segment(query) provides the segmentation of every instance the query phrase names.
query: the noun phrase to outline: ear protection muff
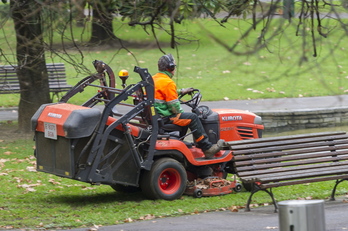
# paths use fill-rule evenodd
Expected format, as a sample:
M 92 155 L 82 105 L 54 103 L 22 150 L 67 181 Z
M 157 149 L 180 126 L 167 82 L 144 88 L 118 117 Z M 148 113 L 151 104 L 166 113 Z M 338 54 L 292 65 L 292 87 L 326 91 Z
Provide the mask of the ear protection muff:
M 174 61 L 172 57 L 168 55 L 164 55 L 166 58 L 168 62 L 167 70 L 169 71 L 173 71 L 175 69 L 176 65 L 175 66 Z

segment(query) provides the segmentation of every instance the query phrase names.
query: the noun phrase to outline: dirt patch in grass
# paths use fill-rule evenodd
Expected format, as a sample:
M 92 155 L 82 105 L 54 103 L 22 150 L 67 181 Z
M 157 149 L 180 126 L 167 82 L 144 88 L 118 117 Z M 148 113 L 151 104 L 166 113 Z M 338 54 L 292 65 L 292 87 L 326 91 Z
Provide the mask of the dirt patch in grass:
M 0 123 L 0 142 L 10 142 L 15 140 L 24 139 L 32 139 L 33 137 L 33 133 L 27 133 L 29 134 L 23 133 L 18 131 L 18 125 L 15 123 L 13 123 L 10 121 L 4 123 Z

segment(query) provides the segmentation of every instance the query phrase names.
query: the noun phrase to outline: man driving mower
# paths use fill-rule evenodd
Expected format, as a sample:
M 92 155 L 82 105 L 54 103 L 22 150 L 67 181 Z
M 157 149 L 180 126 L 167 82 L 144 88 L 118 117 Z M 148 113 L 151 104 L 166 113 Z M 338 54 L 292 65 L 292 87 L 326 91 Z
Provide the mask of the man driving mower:
M 178 91 L 175 83 L 172 79 L 175 73 L 176 66 L 174 58 L 170 53 L 162 56 L 158 61 L 158 67 L 159 73 L 155 74 L 153 77 L 155 88 L 155 101 L 154 106 L 159 115 L 161 116 L 164 123 L 169 123 L 184 127 L 188 127 L 192 132 L 193 136 L 198 148 L 202 150 L 206 158 L 213 158 L 215 154 L 221 150 L 224 142 L 224 140 L 219 140 L 216 144 L 212 144 L 209 140 L 205 132 L 201 122 L 196 113 L 184 112 L 179 101 L 178 96 L 192 92 L 193 88 L 182 89 Z

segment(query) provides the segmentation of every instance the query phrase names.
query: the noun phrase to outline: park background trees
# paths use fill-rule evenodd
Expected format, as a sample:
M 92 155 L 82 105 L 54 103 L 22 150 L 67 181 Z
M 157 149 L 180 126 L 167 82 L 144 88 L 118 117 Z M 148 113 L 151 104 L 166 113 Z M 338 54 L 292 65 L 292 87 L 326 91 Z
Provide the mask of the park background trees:
M 8 63 L 18 65 L 18 77 L 21 84 L 21 97 L 19 105 L 19 130 L 28 132 L 30 128 L 30 118 L 40 105 L 50 101 L 46 67 L 45 62 L 45 53 L 50 52 L 59 55 L 63 53 L 69 56 L 69 49 L 78 50 L 83 61 L 85 47 L 99 47 L 99 49 L 128 49 L 130 44 L 126 41 L 120 39 L 113 27 L 113 20 L 127 20 L 129 27 L 140 26 L 156 40 L 158 31 L 167 33 L 171 38 L 169 44 L 172 49 L 179 49 L 180 40 L 186 40 L 191 39 L 177 32 L 176 25 L 196 17 L 208 17 L 213 18 L 218 26 L 222 26 L 233 17 L 252 18 L 250 28 L 242 32 L 239 37 L 230 38 L 227 42 L 214 35 L 207 32 L 207 36 L 209 36 L 228 51 L 236 55 L 250 55 L 262 49 L 272 50 L 270 43 L 286 30 L 291 27 L 296 27 L 296 32 L 293 36 L 302 38 L 302 53 L 299 53 L 299 64 L 307 61 L 310 55 L 317 56 L 318 41 L 328 36 L 332 31 L 340 29 L 346 37 L 347 29 L 346 24 L 337 10 L 341 2 L 322 1 L 316 0 L 297 2 L 294 13 L 292 1 L 282 1 L 278 0 L 263 2 L 256 0 L 219 0 L 211 1 L 203 0 L 161 1 L 95 0 L 88 1 L 83 0 L 53 1 L 46 0 L 40 1 L 29 0 L 21 1 L 10 0 L 8 4 L 8 12 L 6 20 L 13 20 L 17 39 L 15 63 Z M 73 31 L 76 25 L 82 26 L 82 33 L 90 35 L 87 43 L 78 42 Z M 84 69 L 84 64 L 72 57 L 65 60 L 75 66 L 77 71 Z M 250 40 L 248 45 L 240 49 L 240 42 L 249 38 L 255 31 L 259 34 L 256 39 Z M 271 20 L 279 17 L 280 12 L 286 19 L 277 21 L 278 25 L 275 30 Z M 161 52 L 165 53 L 160 42 L 156 42 Z M 335 21 L 334 25 L 328 23 L 328 17 Z M 86 29 L 87 22 L 91 22 L 91 30 Z M 56 41 L 53 37 L 59 33 L 60 40 Z M 290 23 L 296 17 L 296 23 Z

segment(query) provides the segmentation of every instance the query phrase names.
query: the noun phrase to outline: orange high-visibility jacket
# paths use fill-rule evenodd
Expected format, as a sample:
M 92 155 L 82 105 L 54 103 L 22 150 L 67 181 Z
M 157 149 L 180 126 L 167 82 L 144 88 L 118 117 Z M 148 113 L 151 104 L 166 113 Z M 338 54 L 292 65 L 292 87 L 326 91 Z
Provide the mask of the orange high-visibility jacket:
M 153 78 L 155 86 L 155 101 L 154 106 L 158 113 L 162 116 L 169 116 L 175 114 L 181 113 L 184 111 L 183 110 L 178 99 L 178 94 L 176 85 L 174 81 L 166 74 L 162 72 L 160 72 L 153 76 Z

